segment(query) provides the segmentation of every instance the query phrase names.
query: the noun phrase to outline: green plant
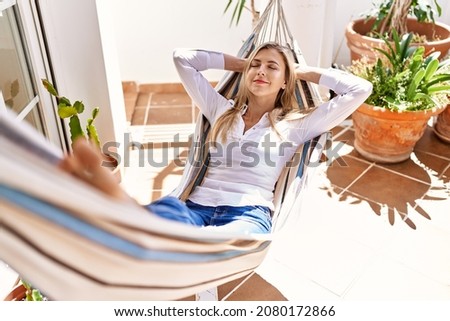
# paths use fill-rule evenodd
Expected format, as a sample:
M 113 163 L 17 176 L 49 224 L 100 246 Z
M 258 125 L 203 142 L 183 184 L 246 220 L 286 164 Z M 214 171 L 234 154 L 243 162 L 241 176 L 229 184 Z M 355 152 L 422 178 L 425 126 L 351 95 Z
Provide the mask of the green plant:
M 413 36 L 410 32 L 401 37 L 394 31 L 392 44 L 387 38 L 383 37 L 387 50 L 376 48 L 382 55 L 375 63 L 369 63 L 364 59 L 352 63 L 348 70 L 354 74 L 366 79 L 373 84 L 373 92 L 365 102 L 369 104 L 386 108 L 395 111 L 403 111 L 426 110 L 449 104 L 450 82 L 450 59 L 438 60 L 440 52 L 434 52 L 426 56 L 423 46 L 410 46 Z
M 86 132 L 88 138 L 92 141 L 100 148 L 100 143 L 97 130 L 94 124 L 94 120 L 98 115 L 99 111 L 99 107 L 95 107 L 92 112 L 92 116 L 87 121 L 86 127 L 84 131 L 81 125 L 79 115 L 84 112 L 85 107 L 82 101 L 75 101 L 72 105 L 69 99 L 63 96 L 60 96 L 52 84 L 46 79 L 42 79 L 42 82 L 47 91 L 56 98 L 58 105 L 58 114 L 62 119 L 69 118 L 69 125 L 71 136 L 72 143 L 76 138 L 81 137 L 86 137 Z
M 375 37 L 387 37 L 392 39 L 394 29 L 400 35 L 408 33 L 407 26 L 407 20 L 408 16 L 413 16 L 420 22 L 435 23 L 435 16 L 441 16 L 442 10 L 440 6 L 436 0 L 431 1 L 427 0 L 380 0 L 373 3 L 373 7 L 362 15 L 367 19 L 367 20 L 373 18 L 375 19 L 370 36 Z M 433 3 L 436 8 L 434 10 Z
M 255 2 L 254 0 L 250 0 L 250 8 L 249 8 L 244 4 L 246 4 L 246 0 L 236 0 L 236 1 L 230 22 L 230 27 L 235 21 L 235 25 L 238 25 L 239 21 L 240 21 L 241 15 L 244 9 L 249 10 L 252 14 L 253 24 L 254 26 L 259 19 L 259 13 L 256 9 L 255 6 Z M 228 3 L 225 8 L 224 13 L 226 13 L 230 8 L 234 1 L 235 0 L 228 0 Z
M 24 301 L 45 301 L 46 299 L 39 290 L 32 287 L 31 284 L 22 279 L 21 280 L 21 281 L 25 289 L 26 289 Z

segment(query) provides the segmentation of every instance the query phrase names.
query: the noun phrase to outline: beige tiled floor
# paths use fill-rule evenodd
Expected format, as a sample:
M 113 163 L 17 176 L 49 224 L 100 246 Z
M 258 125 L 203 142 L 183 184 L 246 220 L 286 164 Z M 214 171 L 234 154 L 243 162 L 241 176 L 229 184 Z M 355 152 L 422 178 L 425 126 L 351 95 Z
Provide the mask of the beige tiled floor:
M 305 193 L 302 211 L 281 233 L 277 234 L 266 259 L 253 275 L 219 286 L 219 298 L 227 300 L 263 300 L 346 299 L 350 300 L 369 299 L 423 299 L 450 300 L 450 145 L 440 141 L 429 127 L 417 145 L 411 159 L 399 164 L 383 165 L 365 161 L 353 148 L 353 131 L 350 120 L 333 129 L 334 139 L 332 161 L 317 168 L 313 184 Z M 153 140 L 162 144 L 152 149 L 134 149 L 130 151 L 130 163 L 125 172 L 123 186 L 141 203 L 147 203 L 170 192 L 180 180 L 187 151 L 186 140 L 197 111 L 177 85 L 172 86 L 178 91 L 173 94 L 165 92 L 154 86 L 141 86 L 142 93 L 137 92 L 138 87 L 131 83 L 124 85 L 128 119 L 133 141 Z M 0 274 L 0 297 L 15 278 L 15 274 L 4 268 Z M 177 144 L 165 144 L 178 132 L 182 133 Z M 168 127 L 173 133 L 166 133 Z

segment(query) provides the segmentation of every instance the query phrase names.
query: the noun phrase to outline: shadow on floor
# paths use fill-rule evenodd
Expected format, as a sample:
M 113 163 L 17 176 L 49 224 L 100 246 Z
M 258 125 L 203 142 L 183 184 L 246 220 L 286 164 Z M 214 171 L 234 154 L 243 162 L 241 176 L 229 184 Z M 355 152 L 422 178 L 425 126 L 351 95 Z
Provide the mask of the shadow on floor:
M 351 151 L 334 159 L 326 171 L 326 176 L 332 185 L 321 188 L 327 190 L 328 196 L 338 196 L 340 201 L 352 200 L 351 204 L 358 204 L 364 201 L 369 204 L 374 214 L 379 216 L 386 215 L 390 224 L 394 225 L 397 220 L 405 223 L 412 229 L 416 229 L 416 224 L 411 217 L 410 213 L 417 213 L 431 221 L 431 214 L 419 205 L 418 200 L 427 200 L 442 201 L 447 200 L 450 194 L 447 184 L 449 180 L 444 171 L 448 168 L 450 160 L 447 153 L 437 154 L 435 148 L 431 153 L 429 149 L 431 144 L 418 144 L 410 158 L 403 162 L 395 164 L 381 164 L 365 160 L 358 152 L 353 149 L 354 133 L 352 129 L 340 128 L 336 130 L 338 143 L 341 149 Z M 427 130 L 422 141 L 432 141 L 434 146 L 445 144 L 438 141 L 431 130 Z M 440 146 L 445 149 L 449 146 Z M 346 145 L 342 148 L 342 143 Z

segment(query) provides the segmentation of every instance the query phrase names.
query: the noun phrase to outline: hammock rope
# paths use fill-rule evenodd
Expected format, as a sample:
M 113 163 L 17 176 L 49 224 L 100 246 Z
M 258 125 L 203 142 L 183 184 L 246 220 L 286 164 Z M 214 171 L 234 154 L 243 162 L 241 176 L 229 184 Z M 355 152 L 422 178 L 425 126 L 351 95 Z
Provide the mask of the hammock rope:
M 300 191 L 306 188 L 313 171 L 312 169 L 307 170 L 309 175 L 303 175 L 309 164 L 319 162 L 320 155 L 331 139 L 330 133 L 324 133 L 299 148 L 292 161 L 294 169 L 286 168 L 280 177 L 275 192 L 275 212 L 272 217 L 273 223 L 273 232 L 280 230 L 286 223 L 290 214 L 299 211 L 300 203 Z M 262 15 L 258 24 L 239 50 L 237 56 L 247 58 L 256 47 L 265 42 L 272 41 L 291 49 L 295 61 L 300 64 L 306 64 L 300 49 L 289 28 L 285 18 L 281 0 L 271 0 Z M 209 156 L 206 150 L 206 144 L 210 126 L 206 119 L 200 113 L 196 126 L 196 130 L 190 152 L 189 161 L 184 171 L 180 186 L 172 192 L 173 196 L 186 200 L 195 187 L 200 184 L 207 170 Z M 301 109 L 307 110 L 316 106 L 322 101 L 316 85 L 297 79 L 295 88 L 298 104 Z M 227 72 L 217 85 L 216 89 L 227 98 L 232 98 L 236 94 L 241 74 L 233 72 Z M 288 197 L 289 202 L 283 203 L 286 197 L 290 192 L 293 196 Z M 315 147 L 320 148 L 313 153 Z M 295 183 L 295 177 L 299 177 Z

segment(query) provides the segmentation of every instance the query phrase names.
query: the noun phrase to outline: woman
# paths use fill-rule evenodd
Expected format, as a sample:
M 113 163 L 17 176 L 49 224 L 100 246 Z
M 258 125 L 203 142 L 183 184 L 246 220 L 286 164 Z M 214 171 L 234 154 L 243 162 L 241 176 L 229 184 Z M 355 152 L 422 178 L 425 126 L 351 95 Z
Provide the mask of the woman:
M 338 125 L 352 113 L 371 93 L 371 84 L 365 80 L 338 70 L 295 66 L 289 50 L 274 43 L 265 43 L 256 49 L 248 59 L 243 59 L 217 52 L 201 50 L 185 50 L 179 49 L 174 51 L 174 62 L 186 90 L 194 102 L 212 125 L 212 130 L 209 150 L 211 156 L 208 171 L 201 185 L 196 188 L 185 203 L 173 197 L 164 197 L 146 206 L 153 213 L 166 218 L 199 226 L 207 226 L 226 231 L 246 233 L 268 233 L 271 229 L 271 212 L 273 208 L 273 192 L 275 184 L 284 166 L 291 158 L 299 145 Z M 301 113 L 298 108 L 294 92 L 296 78 L 327 87 L 336 93 L 335 97 L 307 113 Z M 243 73 L 236 98 L 230 100 L 220 95 L 203 76 L 200 72 L 209 69 L 221 69 Z M 126 197 L 120 189 L 107 192 L 117 197 Z

